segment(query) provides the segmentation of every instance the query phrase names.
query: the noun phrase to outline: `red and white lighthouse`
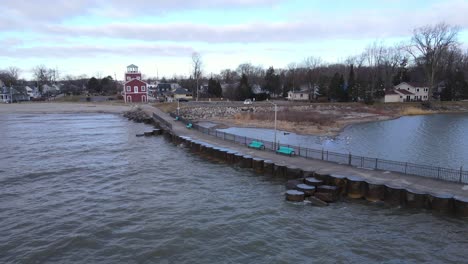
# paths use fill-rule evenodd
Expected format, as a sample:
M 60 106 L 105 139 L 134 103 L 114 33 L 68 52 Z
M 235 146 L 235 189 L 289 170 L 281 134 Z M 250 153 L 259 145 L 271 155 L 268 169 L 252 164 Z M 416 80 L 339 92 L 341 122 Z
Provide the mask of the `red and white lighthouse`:
M 132 64 L 127 67 L 127 72 L 125 73 L 124 96 L 125 103 L 131 103 L 148 102 L 148 84 L 141 80 L 141 74 L 138 69 L 138 66 Z

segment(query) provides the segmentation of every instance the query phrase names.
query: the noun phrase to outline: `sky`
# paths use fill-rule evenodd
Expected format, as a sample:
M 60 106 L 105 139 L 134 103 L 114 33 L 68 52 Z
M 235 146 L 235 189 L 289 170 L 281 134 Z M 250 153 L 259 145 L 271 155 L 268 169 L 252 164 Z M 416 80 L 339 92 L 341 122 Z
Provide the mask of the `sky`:
M 314 56 L 331 63 L 343 61 L 349 56 L 361 53 L 365 47 L 377 40 L 389 45 L 410 40 L 414 28 L 443 22 L 460 27 L 459 41 L 464 49 L 468 49 L 468 0 L 353 0 L 148 0 L 62 0 L 36 0 L 32 1 L 16 0 L 0 0 L 2 11 L 0 17 L 0 70 L 13 65 L 21 69 L 20 78 L 32 79 L 32 69 L 39 64 L 58 70 L 61 77 L 66 75 L 111 76 L 122 80 L 127 65 L 136 64 L 145 76 L 156 77 L 189 76 L 192 68 L 191 57 L 194 52 L 198 52 L 202 58 L 204 75 L 219 73 L 223 69 L 235 69 L 240 63 L 250 63 L 265 67 L 286 68 L 291 62 L 300 63 L 307 57 Z

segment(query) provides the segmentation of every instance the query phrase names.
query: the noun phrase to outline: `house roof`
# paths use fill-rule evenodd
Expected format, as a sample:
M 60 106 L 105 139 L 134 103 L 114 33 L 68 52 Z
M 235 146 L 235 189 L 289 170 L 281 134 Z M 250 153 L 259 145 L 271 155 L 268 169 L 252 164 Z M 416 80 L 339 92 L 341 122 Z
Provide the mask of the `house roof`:
M 183 88 L 178 88 L 172 93 L 177 94 L 190 94 L 190 93 L 187 89 Z
M 128 68 L 136 68 L 134 67 L 138 68 L 139 67 L 133 64 L 131 64 L 126 67 Z
M 408 82 L 406 83 L 414 87 L 427 87 L 427 85 L 422 84 L 424 83 L 412 82 Z
M 409 91 L 402 89 L 398 89 L 395 91 L 397 91 L 402 94 L 405 95 L 415 95 Z

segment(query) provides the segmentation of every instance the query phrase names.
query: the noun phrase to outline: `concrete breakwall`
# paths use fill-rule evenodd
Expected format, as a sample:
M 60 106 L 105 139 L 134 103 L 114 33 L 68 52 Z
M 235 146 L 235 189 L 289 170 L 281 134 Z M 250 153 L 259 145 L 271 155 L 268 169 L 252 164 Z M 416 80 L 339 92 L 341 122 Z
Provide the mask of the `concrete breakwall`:
M 153 113 L 153 119 L 156 125 L 164 130 L 165 138 L 177 145 L 182 145 L 194 153 L 212 160 L 216 160 L 230 165 L 253 170 L 264 175 L 281 178 L 288 182 L 288 188 L 293 189 L 295 196 L 295 201 L 303 201 L 307 198 L 314 205 L 320 205 L 344 199 L 359 199 L 366 200 L 372 203 L 383 203 L 390 206 L 398 206 L 410 208 L 417 208 L 430 210 L 435 213 L 440 213 L 463 217 L 468 217 L 468 197 L 463 192 L 459 195 L 455 195 L 448 192 L 441 192 L 436 185 L 429 186 L 428 191 L 422 191 L 418 188 L 409 187 L 403 182 L 393 181 L 389 182 L 348 173 L 346 168 L 342 168 L 343 173 L 332 173 L 320 168 L 314 169 L 304 162 L 303 166 L 296 166 L 289 164 L 289 157 L 279 159 L 274 156 L 268 157 L 265 152 L 258 153 L 262 155 L 256 156 L 251 150 L 241 146 L 221 147 L 212 139 L 205 141 L 200 139 L 203 135 L 198 136 L 197 132 L 186 129 L 184 125 L 177 122 L 163 113 Z
M 406 188 L 405 187 L 394 183 L 390 184 L 379 182 L 375 180 L 365 179 L 355 175 L 327 174 L 320 173 L 320 171 L 306 170 L 280 162 L 277 163 L 240 152 L 236 150 L 217 146 L 200 140 L 185 136 L 179 136 L 168 132 L 167 136 L 174 144 L 182 145 L 194 153 L 208 158 L 223 162 L 229 165 L 236 166 L 247 169 L 251 169 L 258 173 L 275 177 L 280 177 L 287 181 L 294 180 L 295 186 L 287 186 L 294 189 L 294 197 L 291 201 L 301 202 L 309 196 L 314 196 L 312 189 L 323 187 L 324 191 L 317 193 L 331 193 L 336 196 L 336 200 L 345 199 L 360 199 L 375 203 L 375 202 L 384 203 L 390 206 L 398 206 L 410 208 L 418 208 L 430 210 L 435 213 L 439 213 L 463 217 L 468 217 L 468 199 L 464 197 L 460 197 L 445 193 L 439 193 L 423 192 Z M 298 190 L 297 185 L 301 185 L 302 190 Z M 320 200 L 324 201 L 323 197 L 317 196 Z M 305 186 L 313 186 L 313 188 L 308 188 Z M 333 200 L 328 200 L 327 202 L 333 202 Z M 331 185 L 333 188 L 326 187 Z M 327 200 L 330 196 L 325 197 Z

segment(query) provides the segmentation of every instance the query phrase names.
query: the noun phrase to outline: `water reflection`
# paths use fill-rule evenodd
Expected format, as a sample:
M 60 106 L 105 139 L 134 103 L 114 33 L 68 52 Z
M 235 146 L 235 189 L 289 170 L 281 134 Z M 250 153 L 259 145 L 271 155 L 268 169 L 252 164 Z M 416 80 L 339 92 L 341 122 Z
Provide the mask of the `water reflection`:
M 278 131 L 277 138 L 280 143 L 316 149 L 321 149 L 370 157 L 437 166 L 454 168 L 459 169 L 461 165 L 468 169 L 468 119 L 468 114 L 439 114 L 437 115 L 413 116 L 403 117 L 393 120 L 366 123 L 353 125 L 348 127 L 336 137 L 324 137 L 308 135 L 300 135 L 283 131 Z M 270 129 L 244 128 L 234 127 L 220 130 L 228 133 L 260 139 L 267 141 L 273 141 L 274 131 Z

